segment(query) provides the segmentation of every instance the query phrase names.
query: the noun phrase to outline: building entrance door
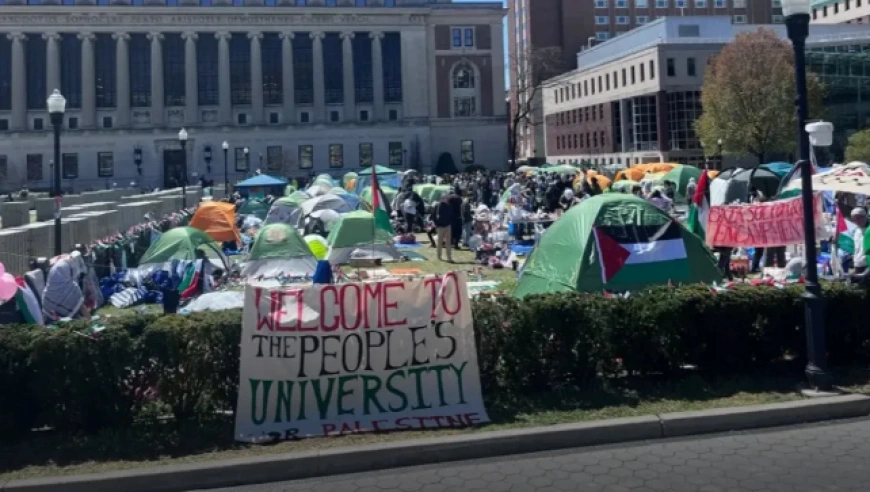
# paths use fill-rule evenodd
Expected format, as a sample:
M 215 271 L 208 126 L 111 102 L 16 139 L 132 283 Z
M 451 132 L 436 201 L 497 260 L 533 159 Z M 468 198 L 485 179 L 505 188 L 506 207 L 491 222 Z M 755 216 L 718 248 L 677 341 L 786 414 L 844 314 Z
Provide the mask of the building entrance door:
M 182 186 L 183 172 L 183 167 L 184 151 L 177 149 L 175 150 L 163 150 L 164 172 L 164 188 L 174 188 Z

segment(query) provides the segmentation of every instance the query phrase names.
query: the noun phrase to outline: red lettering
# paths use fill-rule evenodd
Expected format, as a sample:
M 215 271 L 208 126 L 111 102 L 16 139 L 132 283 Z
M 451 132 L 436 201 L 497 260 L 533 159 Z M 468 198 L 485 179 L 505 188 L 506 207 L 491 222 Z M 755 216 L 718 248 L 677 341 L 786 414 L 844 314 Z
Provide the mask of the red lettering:
M 410 429 L 413 427 L 407 423 L 408 419 L 408 417 L 402 417 L 404 418 L 400 418 L 395 421 L 395 425 L 397 429 Z
M 334 307 L 338 300 L 339 295 L 335 287 L 331 285 L 324 285 L 320 292 L 320 317 L 321 323 L 320 328 L 325 332 L 330 332 L 338 329 L 340 321 L 340 316 L 337 312 L 333 318 L 334 324 L 327 324 L 326 313 L 334 311 L 333 309 L 327 309 Z M 328 305 L 326 301 L 326 294 L 331 292 L 334 303 Z M 313 331 L 317 329 L 315 327 L 310 330 L 306 329 L 301 331 Z
M 438 294 L 442 283 L 441 278 L 435 277 L 433 278 L 429 278 L 424 280 L 424 284 L 430 288 L 432 301 L 431 304 L 431 318 L 435 318 L 438 299 Z
M 374 420 L 370 422 L 375 432 L 379 432 L 384 430 L 381 426 L 382 422 L 383 423 L 389 422 L 386 420 Z
M 467 425 L 471 426 L 481 422 L 481 420 L 478 413 L 465 413 L 464 417 L 467 423 Z
M 270 331 L 273 331 L 272 312 L 274 306 L 274 302 L 270 306 L 269 315 L 263 317 L 260 307 L 263 291 L 265 289 L 257 288 L 255 290 L 255 305 L 257 308 L 257 318 L 256 331 L 261 331 L 264 327 Z
M 351 331 L 358 329 L 362 321 L 361 306 L 361 288 L 356 284 L 344 284 L 339 291 L 340 296 L 341 318 L 343 329 Z M 348 323 L 348 317 L 347 307 L 353 308 L 355 312 L 353 326 Z M 350 289 L 355 290 L 355 297 L 349 299 L 347 294 Z
M 455 272 L 449 272 L 444 277 L 445 280 L 440 291 L 441 303 L 446 314 L 452 316 L 461 311 L 462 301 L 458 284 L 458 278 Z M 448 280 L 452 280 L 453 289 L 452 289 L 455 299 L 455 310 L 451 310 L 447 303 L 446 294 L 449 289 L 446 286 Z
M 360 303 L 365 316 L 365 323 L 364 327 L 367 329 L 371 329 L 372 327 L 370 323 L 369 306 L 376 306 L 375 312 L 377 315 L 377 322 L 374 327 L 381 326 L 381 310 L 377 307 L 382 291 L 382 284 L 377 282 L 375 283 L 365 283 L 363 287 L 363 298 Z
M 328 436 L 332 434 L 336 430 L 336 426 L 334 424 L 324 423 L 323 425 L 322 423 L 323 430 L 323 434 L 324 436 Z
M 398 302 L 387 302 L 390 298 L 390 290 L 397 288 L 404 291 L 404 282 L 385 282 L 383 285 L 383 297 L 382 304 L 383 308 L 382 310 L 383 314 L 382 318 L 384 327 L 393 327 L 407 324 L 407 318 L 403 318 L 398 320 L 390 320 L 390 311 L 398 309 Z

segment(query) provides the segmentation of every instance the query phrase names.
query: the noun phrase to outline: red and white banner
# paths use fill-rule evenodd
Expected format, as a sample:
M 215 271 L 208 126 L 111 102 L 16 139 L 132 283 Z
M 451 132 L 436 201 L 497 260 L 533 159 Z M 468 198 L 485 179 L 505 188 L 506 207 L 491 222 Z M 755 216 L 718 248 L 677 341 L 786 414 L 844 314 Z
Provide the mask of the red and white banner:
M 730 205 L 719 205 L 710 207 L 706 236 L 708 247 L 770 247 L 800 244 L 804 243 L 803 212 L 802 198 L 798 196 L 793 198 L 762 203 Z M 825 238 L 825 233 L 821 193 L 814 194 L 814 220 L 817 239 Z

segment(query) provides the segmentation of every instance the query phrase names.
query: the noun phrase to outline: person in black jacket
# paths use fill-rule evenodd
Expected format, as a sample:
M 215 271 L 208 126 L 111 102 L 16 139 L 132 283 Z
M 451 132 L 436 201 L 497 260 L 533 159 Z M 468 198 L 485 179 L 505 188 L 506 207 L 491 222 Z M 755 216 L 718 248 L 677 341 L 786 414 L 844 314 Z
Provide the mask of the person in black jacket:
M 452 246 L 451 235 L 454 218 L 453 210 L 448 200 L 449 195 L 443 195 L 436 205 L 433 215 L 437 234 L 437 240 L 436 253 L 439 260 L 443 260 L 442 255 L 442 242 L 446 248 L 447 261 L 452 263 Z
M 449 204 L 452 210 L 451 237 L 453 248 L 459 249 L 459 244 L 462 233 L 462 199 L 457 192 L 456 188 L 453 188 L 450 193 L 446 195 L 448 204 Z

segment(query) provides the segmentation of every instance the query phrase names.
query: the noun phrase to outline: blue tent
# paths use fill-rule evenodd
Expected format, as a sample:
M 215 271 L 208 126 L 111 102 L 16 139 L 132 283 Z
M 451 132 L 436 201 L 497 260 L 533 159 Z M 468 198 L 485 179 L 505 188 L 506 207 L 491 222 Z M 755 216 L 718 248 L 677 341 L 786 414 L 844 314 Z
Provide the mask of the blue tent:
M 283 179 L 263 174 L 261 174 L 240 182 L 235 185 L 235 188 L 267 187 L 278 186 L 283 187 L 287 185 L 287 181 Z
M 771 163 L 763 164 L 759 167 L 765 168 L 775 173 L 781 178 L 788 174 L 792 170 L 793 164 L 785 162 L 773 162 Z

